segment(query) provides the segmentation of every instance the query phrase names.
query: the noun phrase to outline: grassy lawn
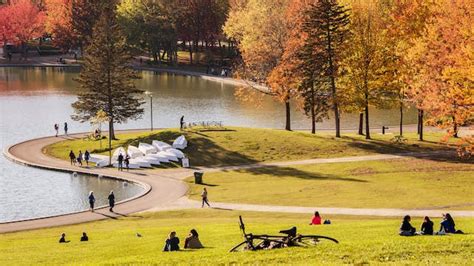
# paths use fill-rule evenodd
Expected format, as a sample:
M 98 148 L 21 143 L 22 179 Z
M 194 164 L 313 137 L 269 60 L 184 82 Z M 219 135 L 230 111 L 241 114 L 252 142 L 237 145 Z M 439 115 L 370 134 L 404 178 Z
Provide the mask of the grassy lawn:
M 204 174 L 204 181 L 207 185 L 211 201 L 248 203 L 272 205 L 338 207 L 373 208 L 423 208 L 453 206 L 453 209 L 474 209 L 474 165 L 466 162 L 446 161 L 436 161 L 424 159 L 409 158 L 409 159 L 306 165 L 291 167 L 270 167 Z M 192 179 L 187 180 L 191 187 L 190 194 L 191 198 L 199 199 L 203 187 L 193 183 Z
M 308 226 L 310 215 L 255 213 L 242 213 L 220 210 L 190 210 L 182 211 L 144 214 L 140 217 L 130 217 L 117 220 L 109 220 L 84 224 L 1 235 L 0 248 L 0 265 L 106 264 L 192 264 L 196 265 L 221 264 L 280 264 L 284 263 L 313 265 L 318 264 L 361 264 L 386 262 L 400 264 L 412 263 L 419 264 L 461 264 L 465 265 L 474 263 L 474 219 L 455 219 L 458 228 L 469 234 L 460 235 L 401 237 L 397 235 L 400 223 L 399 219 L 385 219 L 350 217 L 323 217 L 332 219 L 333 224 L 325 226 Z M 291 248 L 252 252 L 228 253 L 229 249 L 242 240 L 237 223 L 238 214 L 243 214 L 248 232 L 259 233 L 274 233 L 292 226 L 297 226 L 300 233 L 329 235 L 338 239 L 340 244 L 329 242 L 310 248 Z M 161 251 L 165 239 L 170 231 L 176 231 L 182 242 L 191 228 L 196 228 L 206 249 L 165 253 Z M 78 242 L 82 230 L 88 232 L 90 241 L 85 243 Z M 66 233 L 70 243 L 58 244 L 59 234 Z M 418 228 L 421 222 L 420 218 L 414 218 L 411 223 Z M 138 231 L 144 236 L 140 238 L 135 236 Z M 434 219 L 437 227 L 439 219 Z
M 166 130 L 143 133 L 131 133 L 118 135 L 118 140 L 112 143 L 113 149 L 121 146 L 136 145 L 140 142 L 151 143 L 152 140 L 161 140 L 170 143 L 181 134 L 186 135 L 189 145 L 185 152 L 190 159 L 191 166 L 211 166 L 234 165 L 271 161 L 299 160 L 313 158 L 325 158 L 386 153 L 395 153 L 411 151 L 426 151 L 448 149 L 447 145 L 438 143 L 443 134 L 430 133 L 425 136 L 426 142 L 418 142 L 416 134 L 406 134 L 408 141 L 403 144 L 396 144 L 391 141 L 392 136 L 374 134 L 374 140 L 367 141 L 361 136 L 347 134 L 340 139 L 328 134 L 320 134 L 314 135 L 303 132 L 290 132 L 281 130 L 267 129 L 237 128 L 231 127 L 225 130 L 202 130 L 186 131 L 182 133 L 177 130 Z M 94 153 L 106 153 L 107 140 L 103 140 L 101 149 L 98 141 L 77 139 L 59 142 L 45 148 L 44 152 L 58 158 L 67 159 L 69 151 L 88 150 Z

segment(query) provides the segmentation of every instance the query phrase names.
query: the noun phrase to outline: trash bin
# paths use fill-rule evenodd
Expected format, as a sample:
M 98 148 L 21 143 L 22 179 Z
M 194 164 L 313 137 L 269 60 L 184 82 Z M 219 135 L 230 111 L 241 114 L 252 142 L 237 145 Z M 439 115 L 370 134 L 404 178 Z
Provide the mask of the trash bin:
M 202 180 L 203 174 L 202 172 L 194 172 L 195 182 L 195 184 L 202 184 Z

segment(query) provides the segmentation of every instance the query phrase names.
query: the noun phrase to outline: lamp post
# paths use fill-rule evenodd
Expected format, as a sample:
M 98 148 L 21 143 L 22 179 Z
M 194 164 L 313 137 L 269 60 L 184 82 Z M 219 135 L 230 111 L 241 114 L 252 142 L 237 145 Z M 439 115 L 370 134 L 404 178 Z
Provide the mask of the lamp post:
M 153 97 L 151 92 L 149 91 L 145 91 L 145 95 L 147 95 L 150 99 L 150 110 L 151 122 L 150 120 L 151 124 L 151 131 L 153 131 Z

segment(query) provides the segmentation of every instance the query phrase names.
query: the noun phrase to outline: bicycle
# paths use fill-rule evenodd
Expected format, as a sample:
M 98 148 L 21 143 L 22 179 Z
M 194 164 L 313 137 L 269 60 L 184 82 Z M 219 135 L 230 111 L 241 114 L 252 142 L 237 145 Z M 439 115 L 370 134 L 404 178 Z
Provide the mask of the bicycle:
M 239 216 L 239 226 L 241 230 L 245 240 L 232 248 L 228 252 L 234 252 L 250 250 L 252 251 L 266 249 L 281 248 L 295 246 L 306 247 L 310 246 L 314 246 L 318 244 L 321 240 L 328 240 L 333 242 L 337 244 L 339 241 L 333 238 L 325 236 L 317 235 L 303 235 L 297 234 L 297 228 L 295 227 L 285 230 L 279 232 L 286 235 L 256 235 L 251 233 L 247 234 L 245 231 L 245 225 L 241 216 Z

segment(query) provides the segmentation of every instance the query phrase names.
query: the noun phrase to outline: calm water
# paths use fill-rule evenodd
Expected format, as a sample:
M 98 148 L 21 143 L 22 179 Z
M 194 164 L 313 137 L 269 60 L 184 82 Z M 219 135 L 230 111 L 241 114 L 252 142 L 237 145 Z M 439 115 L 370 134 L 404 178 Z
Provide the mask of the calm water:
M 233 86 L 191 77 L 143 72 L 142 79 L 136 81 L 139 88 L 153 92 L 154 127 L 179 127 L 179 118 L 184 115 L 186 121 L 222 121 L 226 125 L 279 128 L 284 127 L 284 108 L 281 104 L 268 97 L 262 97 L 256 102 L 247 102 L 236 99 Z M 82 124 L 69 120 L 72 112 L 71 103 L 76 100 L 77 85 L 73 80 L 78 70 L 54 68 L 0 68 L 0 130 L 1 148 L 24 140 L 53 134 L 53 123 L 62 124 L 67 121 L 71 132 L 82 132 L 91 130 L 89 123 Z M 67 174 L 40 170 L 11 163 L 0 155 L 0 222 L 69 212 L 88 208 L 85 196 L 89 190 L 94 190 L 100 199 L 113 188 L 119 200 L 136 194 L 141 188 L 133 186 L 122 188 L 122 183 L 104 179 L 100 180 L 93 177 L 73 177 Z M 398 116 L 396 111 L 384 110 L 374 110 L 371 115 L 372 126 L 397 125 Z M 150 107 L 148 98 L 142 119 L 122 125 L 116 125 L 118 129 L 150 127 Z M 310 127 L 309 120 L 293 106 L 292 127 L 301 129 Z M 344 114 L 342 118 L 342 128 L 357 128 L 358 115 Z M 410 111 L 405 115 L 406 123 L 415 123 L 416 115 Z M 318 128 L 332 128 L 333 121 L 326 121 L 318 125 Z

